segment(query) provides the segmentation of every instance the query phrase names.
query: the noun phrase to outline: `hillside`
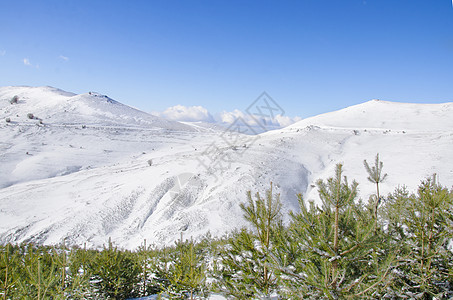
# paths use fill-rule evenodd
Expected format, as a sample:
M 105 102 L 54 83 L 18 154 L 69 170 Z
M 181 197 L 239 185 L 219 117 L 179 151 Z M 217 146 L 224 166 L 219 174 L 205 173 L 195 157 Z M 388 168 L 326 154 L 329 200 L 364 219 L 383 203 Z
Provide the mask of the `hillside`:
M 1 120 L 0 127 L 2 134 L 0 142 L 0 161 L 2 165 L 0 176 L 0 188 L 21 182 L 64 175 L 77 171 L 115 163 L 122 160 L 140 155 L 147 151 L 178 142 L 181 131 L 189 136 L 200 131 L 214 131 L 163 119 L 124 105 L 103 95 L 94 92 L 78 95 L 50 87 L 2 87 L 0 91 L 0 112 Z M 166 141 L 168 132 L 173 132 L 171 142 Z M 17 95 L 19 101 L 11 105 L 10 100 Z M 31 113 L 34 118 L 28 118 Z
M 298 122 L 290 126 L 290 128 L 303 128 L 310 125 L 314 125 L 322 127 L 334 127 L 355 129 L 359 128 L 397 130 L 401 131 L 406 130 L 433 131 L 437 130 L 442 131 L 449 128 L 453 128 L 453 107 L 452 103 L 434 104 L 425 104 L 401 103 L 378 100 L 372 100 L 362 104 L 349 107 L 340 110 L 319 115 Z
M 117 126 L 140 127 L 158 129 L 194 131 L 191 127 L 178 122 L 170 121 L 143 112 L 120 103 L 112 99 L 105 95 L 93 92 L 78 95 L 70 93 L 51 87 L 4 87 L 0 89 L 0 111 L 5 118 L 9 117 L 12 122 L 23 124 L 33 124 L 27 117 L 27 113 L 32 113 L 37 119 L 42 120 L 44 124 L 67 125 Z M 17 104 L 11 105 L 8 101 L 17 95 L 19 99 Z
M 285 212 L 298 209 L 296 193 L 302 193 L 305 199 L 318 200 L 314 181 L 331 176 L 336 163 L 344 162 L 347 177 L 358 180 L 361 197 L 366 200 L 376 187 L 367 181 L 362 160 L 373 161 L 377 152 L 384 163 L 384 171 L 390 175 L 382 185 L 382 194 L 390 193 L 397 185 L 406 184 L 411 191 L 426 177 L 436 173 L 442 184 L 451 186 L 453 182 L 453 159 L 450 152 L 453 141 L 452 116 L 453 103 L 431 105 L 394 103 L 382 101 L 373 101 L 303 120 L 289 127 L 255 136 L 246 136 L 220 131 L 196 131 L 189 125 L 172 124 L 181 130 L 167 129 L 159 118 L 144 125 L 145 116 L 132 126 L 130 114 L 141 115 L 139 111 L 126 109 L 114 114 L 124 114 L 125 123 L 112 125 L 118 118 L 108 116 L 112 111 L 109 105 L 122 105 L 107 99 L 88 112 L 75 104 L 74 120 L 79 120 L 78 114 L 83 114 L 88 125 L 83 129 L 78 122 L 76 126 L 53 125 L 31 126 L 27 120 L 0 123 L 2 133 L 0 159 L 4 168 L 0 180 L 0 241 L 54 243 L 66 238 L 68 243 L 98 247 L 105 243 L 109 237 L 122 247 L 135 248 L 146 238 L 149 243 L 172 243 L 183 232 L 185 236 L 196 237 L 209 232 L 217 236 L 245 224 L 238 204 L 246 200 L 246 191 L 263 192 L 272 180 L 281 196 Z M 92 95 L 77 96 L 57 90 L 50 90 L 51 95 L 57 93 L 64 103 L 82 99 L 83 105 L 97 101 Z M 39 110 L 37 105 L 35 115 L 52 116 L 46 120 L 57 120 L 57 115 L 45 108 Z M 14 93 L 7 87 L 8 93 L 0 88 L 0 100 L 4 101 Z M 12 104 L 1 105 L 4 115 L 12 114 Z M 31 102 L 35 96 L 24 91 L 21 97 Z M 46 98 L 47 87 L 35 97 Z M 54 106 L 61 108 L 65 105 L 55 100 Z M 160 124 L 159 129 L 152 127 L 148 124 Z

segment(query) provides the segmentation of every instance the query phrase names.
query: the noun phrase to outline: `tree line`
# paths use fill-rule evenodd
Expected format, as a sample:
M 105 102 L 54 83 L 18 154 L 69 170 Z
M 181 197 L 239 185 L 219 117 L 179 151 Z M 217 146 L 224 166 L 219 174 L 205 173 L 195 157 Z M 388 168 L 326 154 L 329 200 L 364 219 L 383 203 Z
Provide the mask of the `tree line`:
M 365 202 L 358 198 L 358 185 L 356 181 L 349 182 L 343 171 L 343 165 L 337 164 L 333 177 L 316 182 L 321 202 L 318 206 L 298 195 L 300 211 L 290 213 L 290 222 L 284 225 L 280 196 L 274 193 L 272 184 L 264 194 L 248 192 L 246 202 L 241 205 L 245 218 L 250 224 L 249 228 L 238 229 L 218 239 L 208 235 L 197 241 L 180 238 L 173 246 L 159 247 L 144 244 L 134 251 L 118 249 L 110 243 L 102 250 L 68 247 L 64 245 L 52 246 L 28 244 L 0 246 L 0 294 L 3 299 L 125 299 L 157 294 L 170 299 L 194 299 L 206 298 L 212 293 L 220 293 L 231 299 L 277 298 L 286 299 L 452 299 L 453 292 L 453 192 L 430 178 L 422 181 L 415 193 L 410 193 L 404 186 L 396 188 L 394 192 L 384 197 L 380 196 L 379 185 L 388 175 L 381 172 L 384 166 L 377 155 L 373 166 L 364 161 L 369 181 L 376 185 L 376 193 Z

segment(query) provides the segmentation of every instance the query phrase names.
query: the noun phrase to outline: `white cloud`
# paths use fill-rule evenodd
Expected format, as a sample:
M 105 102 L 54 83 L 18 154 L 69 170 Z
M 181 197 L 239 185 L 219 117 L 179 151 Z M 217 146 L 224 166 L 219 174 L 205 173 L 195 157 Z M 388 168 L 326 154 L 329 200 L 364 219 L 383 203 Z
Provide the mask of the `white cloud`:
M 243 123 L 251 127 L 257 132 L 261 132 L 286 127 L 302 119 L 299 117 L 293 117 L 283 116 L 279 114 L 273 118 L 269 117 L 265 117 L 247 114 L 239 110 L 235 109 L 234 111 L 230 112 L 222 112 L 219 116 L 218 122 L 226 125 L 231 124 L 238 119 Z
M 0 56 L 2 56 L 6 55 L 6 50 L 0 50 Z
M 303 119 L 297 116 L 295 117 L 290 118 L 292 117 L 278 115 L 274 117 L 276 121 L 281 127 L 286 127 L 292 124 L 301 120 Z
M 154 115 L 175 121 L 180 121 L 195 122 L 200 121 L 222 125 L 227 128 L 237 120 L 239 120 L 241 124 L 250 126 L 254 132 L 261 132 L 269 130 L 283 128 L 301 120 L 301 117 L 291 117 L 279 115 L 274 116 L 274 118 L 268 117 L 261 117 L 253 116 L 237 109 L 230 112 L 224 111 L 213 116 L 209 113 L 207 109 L 201 106 L 194 106 L 188 107 L 180 105 L 167 108 L 164 112 L 153 112 Z
M 235 109 L 235 110 L 231 112 L 227 112 L 225 111 L 219 114 L 219 120 L 221 123 L 230 124 L 234 123 L 236 120 L 240 118 L 242 122 L 243 122 L 250 126 L 257 126 L 259 125 L 256 120 L 256 119 L 252 117 L 252 116 L 241 111 L 237 109 Z
M 34 67 L 38 69 L 40 68 L 39 64 L 33 65 L 28 58 L 24 58 L 23 61 L 24 65 L 27 66 Z
M 170 120 L 179 121 L 197 122 L 198 121 L 209 122 L 213 122 L 214 120 L 207 110 L 207 109 L 201 106 L 194 106 L 188 107 L 181 105 L 177 105 L 172 107 L 167 108 L 164 112 L 154 112 L 153 114 Z
M 60 54 L 59 58 L 65 61 L 68 61 L 70 59 L 68 57 L 61 55 Z

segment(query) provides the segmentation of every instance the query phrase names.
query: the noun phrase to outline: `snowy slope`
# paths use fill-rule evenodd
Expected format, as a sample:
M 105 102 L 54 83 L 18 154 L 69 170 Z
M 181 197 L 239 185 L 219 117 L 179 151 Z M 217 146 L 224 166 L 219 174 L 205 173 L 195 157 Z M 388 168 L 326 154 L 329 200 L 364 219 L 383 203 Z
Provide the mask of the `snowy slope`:
M 175 137 L 180 132 L 195 134 L 206 129 L 163 119 L 137 110 L 117 102 L 105 96 L 92 92 L 80 95 L 70 93 L 50 87 L 2 87 L 0 91 L 0 115 L 1 119 L 0 160 L 3 169 L 0 175 L 0 188 L 29 180 L 47 178 L 70 173 L 80 170 L 114 163 L 130 156 L 135 156 L 164 144 L 172 144 L 166 142 L 166 133 L 172 132 Z M 20 98 L 17 104 L 10 104 L 10 100 L 16 95 Z M 33 120 L 28 117 L 29 113 L 33 113 Z M 5 119 L 11 120 L 8 124 Z
M 323 114 L 302 120 L 290 126 L 289 128 L 303 128 L 309 125 L 314 125 L 322 127 L 358 128 L 398 130 L 414 130 L 425 131 L 446 130 L 453 128 L 453 107 L 452 103 L 436 104 L 424 104 L 400 103 L 378 100 L 372 100 L 362 104 L 349 107 L 333 112 Z
M 158 128 L 172 130 L 188 130 L 193 131 L 190 126 L 185 125 L 178 122 L 170 121 L 148 114 L 120 103 L 104 95 L 93 92 L 77 95 L 70 93 L 51 87 L 2 87 L 0 90 L 0 107 L 3 118 L 9 117 L 12 122 L 16 122 L 22 124 L 28 124 L 37 123 L 27 118 L 27 114 L 31 113 L 45 124 L 95 125 L 110 126 L 114 126 L 118 125 L 131 127 L 138 126 L 150 128 Z M 16 95 L 20 98 L 17 104 L 11 105 L 8 101 Z
M 305 119 L 294 124 L 282 130 L 285 135 L 299 131 L 311 131 L 318 137 L 325 136 L 332 136 L 331 141 L 334 146 L 331 151 L 315 150 L 328 155 L 322 159 L 325 168 L 314 173 L 317 178 L 326 178 L 332 176 L 335 164 L 341 162 L 345 164 L 347 175 L 361 183 L 360 188 L 365 198 L 373 192 L 373 186 L 368 183 L 365 178 L 366 174 L 363 167 L 363 159 L 373 164 L 375 155 L 379 153 L 389 177 L 383 185 L 384 192 L 390 192 L 398 185 L 405 184 L 412 190 L 416 189 L 421 180 L 431 176 L 435 173 L 442 183 L 450 187 L 453 185 L 453 158 L 451 154 L 453 143 L 453 103 L 428 104 L 399 103 L 377 100 L 373 100 L 355 106 Z M 311 192 L 309 188 L 307 197 L 317 199 L 317 193 L 315 189 Z M 314 171 L 314 166 L 308 168 Z
M 209 231 L 216 236 L 245 224 L 238 203 L 245 201 L 247 190 L 264 192 L 272 180 L 276 192 L 280 192 L 285 211 L 297 209 L 297 193 L 302 193 L 306 199 L 317 200 L 317 194 L 313 184 L 316 179 L 330 177 L 337 162 L 344 162 L 347 177 L 358 180 L 361 197 L 365 199 L 374 191 L 374 185 L 367 182 L 362 159 L 372 162 L 378 151 L 384 164 L 384 171 L 390 175 L 382 185 L 383 194 L 390 192 L 399 184 L 405 184 L 413 191 L 422 179 L 436 172 L 442 184 L 451 186 L 453 182 L 453 159 L 450 152 L 453 141 L 452 113 L 453 103 L 431 105 L 403 104 L 380 101 L 372 101 L 301 121 L 289 127 L 256 136 L 246 136 L 216 131 L 156 130 L 117 124 L 113 129 L 100 125 L 104 120 L 86 128 L 65 126 L 28 126 L 26 122 L 6 125 L 0 123 L 2 133 L 0 158 L 8 176 L 0 177 L 4 188 L 0 189 L 0 241 L 56 243 L 67 237 L 67 243 L 97 247 L 105 243 L 110 236 L 120 247 L 135 248 L 143 242 L 172 243 L 183 232 L 186 237 L 197 237 Z M 40 178 L 32 177 L 27 179 L 26 175 L 35 172 L 45 173 Z M 15 183 L 10 177 L 21 172 L 22 178 Z M 46 145 L 39 144 L 41 139 L 46 139 Z M 56 169 L 61 171 L 57 174 L 51 173 Z M 86 167 L 87 159 L 91 165 Z

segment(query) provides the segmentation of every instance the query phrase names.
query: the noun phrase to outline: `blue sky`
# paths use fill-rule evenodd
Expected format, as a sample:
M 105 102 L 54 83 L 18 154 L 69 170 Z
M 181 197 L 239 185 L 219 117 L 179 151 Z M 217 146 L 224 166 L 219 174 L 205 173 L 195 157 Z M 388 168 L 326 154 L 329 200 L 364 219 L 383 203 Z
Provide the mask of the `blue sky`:
M 0 0 L 0 86 L 10 85 L 53 86 L 77 93 L 97 91 L 126 104 L 148 111 L 162 111 L 174 105 L 199 105 L 214 113 L 222 111 L 245 110 L 264 90 L 273 97 L 289 116 L 307 117 L 375 99 L 404 102 L 436 103 L 453 101 L 453 9 L 451 0 L 346 0 L 250 1 L 219 0 L 191 1 L 159 0 L 101 1 L 97 0 L 7 1 Z

